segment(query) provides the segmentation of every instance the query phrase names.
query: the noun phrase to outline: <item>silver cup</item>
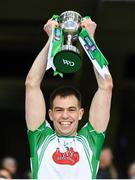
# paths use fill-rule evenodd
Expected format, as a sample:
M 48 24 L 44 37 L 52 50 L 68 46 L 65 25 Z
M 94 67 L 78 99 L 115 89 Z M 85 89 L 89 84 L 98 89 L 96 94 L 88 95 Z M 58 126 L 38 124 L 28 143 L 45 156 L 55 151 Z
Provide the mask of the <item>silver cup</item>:
M 78 39 L 78 36 L 81 29 L 80 25 L 82 16 L 78 13 L 74 11 L 64 11 L 60 16 L 58 20 L 61 29 L 62 29 L 64 36 L 64 43 L 60 51 L 55 55 L 54 59 L 54 63 L 57 69 L 65 73 L 70 73 L 78 71 L 80 68 L 82 62 L 81 60 L 80 53 L 79 49 L 75 46 L 73 45 L 75 41 L 79 40 Z M 69 56 L 69 60 L 68 58 Z
M 66 44 L 61 48 L 63 49 L 72 50 L 78 53 L 79 53 L 79 51 L 76 47 L 72 45 L 72 42 L 76 41 L 78 39 L 78 35 L 80 30 L 80 26 L 81 18 L 82 18 L 80 14 L 74 11 L 67 11 L 63 12 L 60 16 L 59 21 L 60 26 L 63 30 L 65 38 Z

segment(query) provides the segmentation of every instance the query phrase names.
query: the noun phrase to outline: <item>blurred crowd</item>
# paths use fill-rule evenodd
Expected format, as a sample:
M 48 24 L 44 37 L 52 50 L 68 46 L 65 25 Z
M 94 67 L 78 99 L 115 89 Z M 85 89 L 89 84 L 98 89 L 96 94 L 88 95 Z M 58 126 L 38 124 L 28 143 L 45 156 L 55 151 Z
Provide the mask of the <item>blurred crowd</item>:
M 25 172 L 24 173 L 21 178 L 20 176 L 19 178 L 18 171 L 18 163 L 16 159 L 12 157 L 6 157 L 2 159 L 0 165 L 0 179 L 32 179 L 31 174 L 31 172 L 29 170 Z
M 100 158 L 99 169 L 97 175 L 97 179 L 119 179 L 119 173 L 113 162 L 113 158 L 114 159 L 112 150 L 110 147 L 106 147 L 101 151 Z M 6 157 L 2 159 L 1 158 L 0 169 L 0 179 L 32 179 L 30 170 L 27 171 L 23 173 L 23 176 L 21 177 L 18 176 L 18 163 L 16 159 L 12 157 Z M 130 164 L 129 165 L 126 173 L 127 173 L 128 180 L 129 179 L 135 179 L 135 161 Z
M 101 152 L 100 157 L 99 169 L 97 175 L 97 179 L 120 179 L 119 173 L 113 162 L 114 157 L 113 154 L 112 149 L 110 147 L 107 147 L 103 148 Z M 126 172 L 128 180 L 129 179 L 135 179 L 135 161 L 130 164 L 129 165 L 127 169 L 127 172 Z

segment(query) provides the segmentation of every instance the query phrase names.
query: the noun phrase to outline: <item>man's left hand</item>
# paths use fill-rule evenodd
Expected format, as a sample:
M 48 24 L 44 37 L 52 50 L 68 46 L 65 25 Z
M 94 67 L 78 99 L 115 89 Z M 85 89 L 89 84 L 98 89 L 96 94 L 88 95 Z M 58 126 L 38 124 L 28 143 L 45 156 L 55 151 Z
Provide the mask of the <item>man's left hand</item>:
M 81 22 L 81 27 L 85 27 L 87 31 L 91 37 L 93 39 L 94 39 L 95 29 L 96 31 L 97 24 L 89 18 L 90 19 L 86 19 Z

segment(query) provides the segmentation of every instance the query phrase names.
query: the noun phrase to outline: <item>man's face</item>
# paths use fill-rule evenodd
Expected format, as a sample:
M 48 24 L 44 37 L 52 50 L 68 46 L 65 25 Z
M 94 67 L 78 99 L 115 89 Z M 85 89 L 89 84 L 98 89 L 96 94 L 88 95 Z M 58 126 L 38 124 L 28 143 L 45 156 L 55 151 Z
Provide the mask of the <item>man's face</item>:
M 49 116 L 52 121 L 53 121 L 54 127 L 56 131 L 57 134 L 68 136 L 72 136 L 76 135 L 78 125 L 78 121 L 82 119 L 82 116 L 84 111 L 81 107 L 80 109 L 79 103 L 77 99 L 74 95 L 69 96 L 65 97 L 56 96 L 53 102 L 53 106 L 52 109 L 49 110 Z

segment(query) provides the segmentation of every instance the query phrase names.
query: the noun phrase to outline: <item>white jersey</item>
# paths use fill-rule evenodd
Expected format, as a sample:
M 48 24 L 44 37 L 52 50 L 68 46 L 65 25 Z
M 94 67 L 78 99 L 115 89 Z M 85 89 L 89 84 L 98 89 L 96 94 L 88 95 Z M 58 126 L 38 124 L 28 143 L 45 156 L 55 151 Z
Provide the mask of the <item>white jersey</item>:
M 59 136 L 55 133 L 51 127 L 43 123 L 36 131 L 32 132 L 33 131 L 28 131 L 28 135 L 29 139 L 31 155 L 31 160 L 32 174 L 34 179 L 57 180 L 87 180 L 96 178 L 98 168 L 99 160 L 99 156 L 105 136 L 104 133 L 97 133 L 92 127 L 90 123 L 88 123 L 80 130 L 76 136 Z

